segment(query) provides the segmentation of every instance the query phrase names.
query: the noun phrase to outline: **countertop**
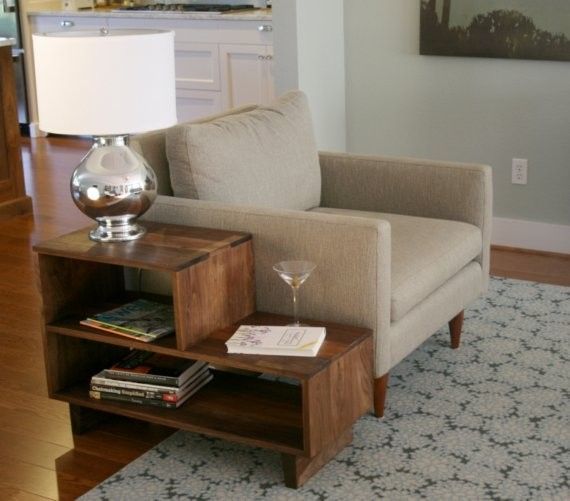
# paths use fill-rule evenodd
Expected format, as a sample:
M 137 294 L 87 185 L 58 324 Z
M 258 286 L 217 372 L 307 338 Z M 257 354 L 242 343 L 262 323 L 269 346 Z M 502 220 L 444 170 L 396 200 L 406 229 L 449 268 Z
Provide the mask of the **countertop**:
M 15 41 L 15 40 L 10 38 L 0 37 L 0 47 L 10 46 L 14 45 Z
M 245 11 L 239 11 L 221 14 L 204 12 L 180 12 L 158 11 L 115 11 L 119 6 L 101 8 L 85 9 L 76 11 L 60 10 L 48 10 L 28 11 L 27 16 L 73 17 L 135 18 L 150 19 L 177 19 L 239 21 L 272 21 L 272 9 L 257 9 Z

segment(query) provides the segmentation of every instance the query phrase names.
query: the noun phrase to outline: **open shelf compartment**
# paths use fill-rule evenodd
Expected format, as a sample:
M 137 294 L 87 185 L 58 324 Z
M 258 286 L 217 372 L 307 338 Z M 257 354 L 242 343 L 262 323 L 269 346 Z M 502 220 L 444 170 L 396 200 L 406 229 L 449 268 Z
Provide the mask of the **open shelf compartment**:
M 246 444 L 267 447 L 286 453 L 295 454 L 303 454 L 303 438 L 301 390 L 299 386 L 219 371 L 213 371 L 214 379 L 194 395 L 178 409 L 167 409 L 120 402 L 93 399 L 89 397 L 89 383 L 74 384 L 54 393 L 51 397 L 73 404 L 97 410 L 139 419 L 176 428 L 202 433 Z

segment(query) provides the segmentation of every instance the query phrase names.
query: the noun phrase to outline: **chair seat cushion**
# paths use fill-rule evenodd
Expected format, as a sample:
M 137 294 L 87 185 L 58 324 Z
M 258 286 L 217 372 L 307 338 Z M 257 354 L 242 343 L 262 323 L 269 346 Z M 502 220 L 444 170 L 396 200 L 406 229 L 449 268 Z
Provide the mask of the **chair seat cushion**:
M 391 284 L 391 322 L 398 321 L 413 308 L 478 256 L 482 249 L 482 232 L 475 226 L 464 222 L 417 217 L 403 215 L 328 208 L 318 208 L 313 211 L 387 220 L 391 226 L 392 247 Z
M 301 91 L 293 91 L 284 95 L 272 104 L 241 112 L 237 112 L 205 122 L 180 124 L 168 130 L 166 136 L 166 152 L 170 167 L 171 182 L 174 196 L 179 197 L 265 207 L 306 210 L 320 205 L 321 176 L 317 150 L 307 98 Z

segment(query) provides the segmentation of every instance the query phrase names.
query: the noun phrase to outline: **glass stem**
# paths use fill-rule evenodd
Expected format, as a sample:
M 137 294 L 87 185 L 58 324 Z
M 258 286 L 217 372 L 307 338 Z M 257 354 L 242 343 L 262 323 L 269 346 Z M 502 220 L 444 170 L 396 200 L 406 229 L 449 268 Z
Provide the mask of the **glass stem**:
M 299 325 L 300 323 L 298 307 L 299 299 L 299 288 L 297 287 L 292 287 L 293 295 L 293 314 L 294 324 Z

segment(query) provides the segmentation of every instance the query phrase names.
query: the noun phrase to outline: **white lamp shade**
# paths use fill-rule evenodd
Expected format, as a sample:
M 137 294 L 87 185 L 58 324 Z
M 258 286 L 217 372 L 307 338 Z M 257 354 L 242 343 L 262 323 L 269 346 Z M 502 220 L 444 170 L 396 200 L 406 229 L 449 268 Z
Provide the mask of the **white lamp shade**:
M 176 123 L 174 47 L 174 33 L 169 31 L 149 30 L 109 30 L 107 34 L 97 31 L 82 31 L 33 34 L 36 86 L 40 129 L 46 132 L 64 134 L 101 136 L 136 133 L 168 127 Z

